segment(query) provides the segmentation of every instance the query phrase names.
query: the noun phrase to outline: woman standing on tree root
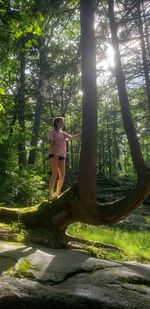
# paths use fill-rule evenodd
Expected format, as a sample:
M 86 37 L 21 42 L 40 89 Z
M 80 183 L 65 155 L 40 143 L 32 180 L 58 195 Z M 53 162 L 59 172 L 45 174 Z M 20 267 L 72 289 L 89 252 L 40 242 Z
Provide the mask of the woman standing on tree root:
M 60 192 L 64 182 L 65 172 L 65 168 L 66 148 L 66 141 L 72 139 L 78 139 L 80 136 L 80 134 L 73 135 L 67 134 L 67 133 L 63 131 L 64 125 L 64 118 L 62 117 L 58 117 L 54 119 L 53 128 L 54 126 L 53 130 L 49 131 L 48 136 L 48 141 L 50 144 L 50 148 L 51 148 L 49 156 L 52 175 L 50 179 L 49 188 L 49 200 L 56 198 L 60 195 Z M 57 175 L 58 179 L 56 188 L 56 192 L 54 192 L 54 188 L 56 183 Z

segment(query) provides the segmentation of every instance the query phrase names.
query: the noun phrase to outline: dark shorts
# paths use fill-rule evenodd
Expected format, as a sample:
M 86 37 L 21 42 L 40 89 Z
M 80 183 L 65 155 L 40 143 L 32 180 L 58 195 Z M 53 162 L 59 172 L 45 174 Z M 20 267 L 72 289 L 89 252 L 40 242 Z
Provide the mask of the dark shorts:
M 50 158 L 55 157 L 55 155 L 53 154 L 49 154 L 49 159 L 52 159 Z M 58 160 L 65 160 L 65 158 L 61 156 L 57 157 L 60 159 Z

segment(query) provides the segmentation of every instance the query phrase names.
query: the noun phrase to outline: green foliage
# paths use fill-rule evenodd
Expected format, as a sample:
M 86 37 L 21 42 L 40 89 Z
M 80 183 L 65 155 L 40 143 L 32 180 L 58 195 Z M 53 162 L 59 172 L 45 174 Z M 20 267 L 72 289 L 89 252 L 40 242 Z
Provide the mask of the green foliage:
M 41 176 L 34 170 L 30 169 L 24 169 L 21 171 L 14 171 L 7 175 L 4 182 L 1 184 L 0 193 L 0 201 L 2 201 L 7 204 L 14 205 L 12 204 L 17 204 L 21 206 L 28 206 L 36 204 L 46 198 L 47 192 L 47 188 L 45 179 Z

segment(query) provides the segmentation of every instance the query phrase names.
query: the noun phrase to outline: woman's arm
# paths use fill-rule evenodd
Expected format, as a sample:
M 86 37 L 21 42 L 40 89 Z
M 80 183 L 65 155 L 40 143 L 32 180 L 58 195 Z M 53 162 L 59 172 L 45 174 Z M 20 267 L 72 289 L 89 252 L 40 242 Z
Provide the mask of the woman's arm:
M 81 136 L 81 134 L 79 134 L 71 135 L 65 132 L 64 131 L 65 138 L 68 139 L 79 139 Z

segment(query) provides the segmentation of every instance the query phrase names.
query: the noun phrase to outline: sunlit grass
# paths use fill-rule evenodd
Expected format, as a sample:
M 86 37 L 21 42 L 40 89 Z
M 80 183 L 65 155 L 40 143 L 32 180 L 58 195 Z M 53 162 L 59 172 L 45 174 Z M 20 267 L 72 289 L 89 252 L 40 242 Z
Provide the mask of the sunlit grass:
M 67 232 L 72 235 L 79 238 L 91 241 L 94 241 L 103 243 L 116 246 L 120 249 L 120 252 L 108 250 L 102 248 L 98 249 L 96 247 L 96 256 L 109 259 L 132 260 L 143 262 L 150 261 L 150 233 L 147 231 L 132 231 L 122 230 L 117 227 L 99 227 L 78 223 L 74 223 L 68 227 Z M 94 242 L 93 245 L 94 248 Z
M 69 234 L 78 238 L 90 241 L 90 245 L 86 244 L 79 245 L 79 247 L 86 250 L 90 252 L 92 256 L 104 259 L 116 260 L 129 261 L 146 262 L 150 262 L 150 233 L 147 231 L 140 231 L 134 230 L 130 231 L 126 229 L 123 230 L 116 226 L 104 226 L 98 227 L 85 224 L 78 223 L 74 223 L 69 226 L 67 230 Z M 21 224 L 17 223 L 8 224 L 0 224 L 0 233 L 1 231 L 3 236 L 1 239 L 5 240 L 14 241 L 24 243 L 37 239 L 51 239 L 51 236 L 48 231 L 44 230 L 32 231 L 29 235 L 25 228 Z M 114 248 L 108 248 L 103 246 L 97 247 L 94 242 L 106 244 L 114 246 Z

